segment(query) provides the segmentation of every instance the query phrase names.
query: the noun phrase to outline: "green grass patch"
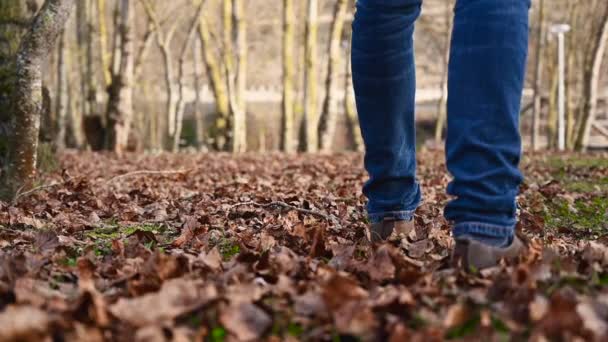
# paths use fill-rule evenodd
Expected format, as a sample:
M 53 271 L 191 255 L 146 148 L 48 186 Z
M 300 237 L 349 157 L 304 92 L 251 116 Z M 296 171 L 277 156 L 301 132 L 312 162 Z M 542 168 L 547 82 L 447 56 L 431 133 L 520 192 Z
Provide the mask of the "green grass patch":
M 547 210 L 544 216 L 547 228 L 556 229 L 564 228 L 582 232 L 597 234 L 603 234 L 608 233 L 608 198 L 600 197 L 596 197 L 586 200 L 577 200 L 571 206 L 566 200 L 554 200 L 547 203 Z
M 220 239 L 217 245 L 220 253 L 224 261 L 227 261 L 231 259 L 240 253 L 241 250 L 239 245 L 234 242 L 233 240 L 227 238 L 223 238 L 221 239 Z

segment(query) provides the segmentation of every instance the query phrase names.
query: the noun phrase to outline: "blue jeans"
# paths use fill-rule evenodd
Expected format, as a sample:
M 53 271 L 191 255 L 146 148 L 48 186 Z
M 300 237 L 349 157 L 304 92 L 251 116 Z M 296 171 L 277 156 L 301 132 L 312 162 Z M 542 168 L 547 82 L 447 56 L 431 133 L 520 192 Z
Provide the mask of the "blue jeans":
M 455 237 L 473 234 L 499 238 L 513 236 L 516 219 L 516 198 L 522 175 L 518 168 L 521 152 L 521 140 L 519 132 L 519 117 L 528 47 L 528 13 L 531 0 L 457 0 L 456 5 L 448 74 L 448 122 L 446 146 L 447 167 L 454 178 L 446 191 L 455 198 L 445 207 L 445 217 L 454 224 L 453 233 Z M 361 128 L 366 147 L 365 165 L 370 177 L 363 190 L 369 200 L 368 213 L 371 221 L 376 222 L 389 218 L 410 221 L 421 200 L 421 191 L 416 178 L 415 97 L 416 80 L 413 41 L 414 25 L 421 11 L 422 0 L 358 0 L 353 30 L 352 64 L 355 93 Z

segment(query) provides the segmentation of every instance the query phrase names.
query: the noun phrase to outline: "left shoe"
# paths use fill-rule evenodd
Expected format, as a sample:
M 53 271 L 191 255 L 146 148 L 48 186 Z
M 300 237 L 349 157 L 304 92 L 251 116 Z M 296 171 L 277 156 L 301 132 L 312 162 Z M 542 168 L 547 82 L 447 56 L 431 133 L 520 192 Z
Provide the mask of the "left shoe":
M 382 242 L 390 239 L 393 234 L 407 236 L 414 228 L 414 220 L 409 221 L 389 219 L 382 220 L 384 221 L 376 223 L 370 225 L 368 231 L 368 239 L 372 242 Z
M 502 258 L 510 260 L 515 259 L 525 251 L 526 247 L 522 241 L 515 235 L 512 243 L 507 247 L 497 247 L 488 245 L 472 239 L 457 239 L 455 248 L 452 257 L 452 263 L 454 267 L 461 267 L 466 271 L 479 270 L 491 267 L 497 266 Z

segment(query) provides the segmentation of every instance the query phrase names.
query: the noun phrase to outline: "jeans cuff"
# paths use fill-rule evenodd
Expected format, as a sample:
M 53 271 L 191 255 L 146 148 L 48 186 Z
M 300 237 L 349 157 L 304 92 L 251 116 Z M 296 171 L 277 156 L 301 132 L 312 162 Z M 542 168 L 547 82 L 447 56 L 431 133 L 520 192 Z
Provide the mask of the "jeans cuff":
M 462 222 L 457 224 L 453 227 L 452 232 L 454 237 L 457 238 L 461 236 L 473 234 L 483 235 L 483 236 L 500 238 L 505 237 L 510 237 L 514 235 L 515 231 L 515 226 L 503 226 L 492 224 L 477 222 Z
M 368 213 L 368 218 L 371 223 L 378 223 L 383 221 L 387 219 L 399 221 L 409 221 L 413 220 L 415 210 L 405 210 L 403 211 L 395 211 L 375 213 Z

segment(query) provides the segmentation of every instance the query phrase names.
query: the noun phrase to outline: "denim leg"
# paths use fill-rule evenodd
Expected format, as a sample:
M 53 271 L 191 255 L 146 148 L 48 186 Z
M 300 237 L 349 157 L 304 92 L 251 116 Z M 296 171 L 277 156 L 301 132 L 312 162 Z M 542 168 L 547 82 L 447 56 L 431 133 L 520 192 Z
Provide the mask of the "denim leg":
M 371 222 L 377 222 L 387 218 L 402 220 L 410 220 L 421 199 L 420 189 L 416 177 L 415 125 L 414 118 L 416 81 L 413 45 L 414 24 L 420 13 L 422 0 L 358 0 L 353 29 L 352 63 L 354 88 L 361 129 L 366 148 L 365 165 L 370 177 L 368 182 L 364 185 L 363 192 L 369 200 L 368 211 Z
M 519 119 L 528 47 L 528 13 L 531 0 L 458 0 L 456 6 L 449 71 L 448 128 L 446 146 L 447 166 L 454 178 L 448 187 L 448 193 L 456 198 L 446 206 L 445 217 L 455 223 L 454 232 L 455 237 L 470 235 L 500 238 L 513 237 L 516 220 L 516 198 L 522 177 L 519 167 L 521 151 L 521 140 L 519 132 Z

